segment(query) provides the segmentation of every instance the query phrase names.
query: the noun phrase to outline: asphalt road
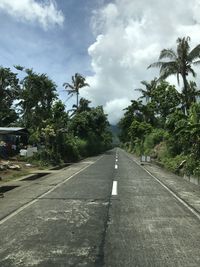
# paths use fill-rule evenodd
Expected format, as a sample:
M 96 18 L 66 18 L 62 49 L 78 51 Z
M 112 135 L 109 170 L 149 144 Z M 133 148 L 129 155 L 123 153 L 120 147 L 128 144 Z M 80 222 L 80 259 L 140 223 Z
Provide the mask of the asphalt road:
M 5 194 L 5 198 L 0 200 L 0 267 L 27 267 L 31 266 L 48 267 L 89 266 L 124 267 L 163 267 L 167 266 L 180 267 L 200 267 L 200 220 L 196 211 L 191 210 L 189 206 L 185 205 L 161 184 L 136 163 L 130 155 L 120 149 L 117 149 L 79 163 L 69 168 L 31 182 L 21 183 L 19 187 Z

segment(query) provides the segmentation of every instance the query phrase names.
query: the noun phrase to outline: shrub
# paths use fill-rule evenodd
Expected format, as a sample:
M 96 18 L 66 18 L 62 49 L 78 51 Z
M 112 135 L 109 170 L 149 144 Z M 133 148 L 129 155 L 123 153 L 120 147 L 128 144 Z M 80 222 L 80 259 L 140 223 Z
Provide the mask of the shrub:
M 184 170 L 187 175 L 193 175 L 199 177 L 200 177 L 200 161 L 198 158 L 196 161 L 193 154 L 190 154 L 187 158 L 186 163 L 184 167 Z
M 87 150 L 87 141 L 83 140 L 84 139 L 77 138 L 76 141 L 76 145 L 80 156 L 84 157 L 88 155 Z
M 181 163 L 185 160 L 186 160 L 187 157 L 184 155 L 178 155 L 175 157 L 166 157 L 161 159 L 161 161 L 165 168 L 173 172 L 178 173 L 179 171 L 179 167 Z
M 168 136 L 168 134 L 165 130 L 161 129 L 154 129 L 151 133 L 146 136 L 144 142 L 144 153 L 147 154 L 151 154 L 154 147 L 158 144 L 165 140 Z

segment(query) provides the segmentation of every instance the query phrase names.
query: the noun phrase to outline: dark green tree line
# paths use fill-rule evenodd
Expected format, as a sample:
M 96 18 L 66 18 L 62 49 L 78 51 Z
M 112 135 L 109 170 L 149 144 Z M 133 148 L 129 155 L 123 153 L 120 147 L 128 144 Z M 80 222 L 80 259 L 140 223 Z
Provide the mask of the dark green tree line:
M 200 45 L 198 45 L 191 50 L 189 45 L 190 37 L 177 38 L 177 47 L 176 51 L 172 49 L 163 49 L 160 54 L 159 61 L 152 64 L 148 67 L 158 67 L 160 70 L 160 77 L 151 81 L 142 81 L 143 88 L 135 89 L 140 91 L 142 95 L 138 100 L 131 101 L 131 103 L 125 110 L 124 117 L 119 121 L 119 126 L 121 130 L 120 137 L 121 142 L 130 150 L 140 154 L 150 154 L 152 157 L 161 162 L 168 168 L 176 171 L 181 162 L 185 162 L 184 167 L 184 172 L 191 174 L 200 175 L 200 162 L 199 158 L 200 154 L 200 106 L 199 99 L 200 91 L 195 81 L 188 78 L 197 76 L 192 66 L 198 66 L 200 62 Z M 183 87 L 180 93 L 174 85 L 170 85 L 166 80 L 170 75 L 176 75 L 179 84 L 181 76 Z
M 76 93 L 77 99 L 75 110 L 71 115 L 66 109 L 66 107 L 58 97 L 56 90 L 57 86 L 46 74 L 40 74 L 20 66 L 15 66 L 16 70 L 21 73 L 22 79 L 18 79 L 18 73 L 14 73 L 8 68 L 0 67 L 0 126 L 9 126 L 13 125 L 27 128 L 29 132 L 29 144 L 38 145 L 39 151 L 35 157 L 39 160 L 54 163 L 58 163 L 61 161 L 73 161 L 85 156 L 97 154 L 111 147 L 112 139 L 111 133 L 108 131 L 109 123 L 106 115 L 101 106 L 97 107 L 91 107 L 89 100 L 82 98 L 79 101 L 79 89 L 85 86 L 89 86 L 86 82 L 85 78 L 80 74 L 76 73 L 72 78 L 72 84 L 66 83 L 64 85 L 70 95 Z

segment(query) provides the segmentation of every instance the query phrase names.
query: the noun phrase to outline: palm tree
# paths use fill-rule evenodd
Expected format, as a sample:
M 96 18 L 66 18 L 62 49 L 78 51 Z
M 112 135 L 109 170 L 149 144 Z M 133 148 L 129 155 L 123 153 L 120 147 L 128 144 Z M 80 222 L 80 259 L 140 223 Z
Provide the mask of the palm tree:
M 186 37 L 182 38 L 178 38 L 177 41 L 177 50 L 175 51 L 171 49 L 163 49 L 160 54 L 159 59 L 159 61 L 152 64 L 148 66 L 148 68 L 153 67 L 159 67 L 160 69 L 160 79 L 165 79 L 170 76 L 172 75 L 176 75 L 177 77 L 178 85 L 180 81 L 180 75 L 183 81 L 183 92 L 185 96 L 185 103 L 184 103 L 186 110 L 188 110 L 190 106 L 189 100 L 188 91 L 189 86 L 188 85 L 187 78 L 188 74 L 192 74 L 193 77 L 196 77 L 196 74 L 192 68 L 192 65 L 195 65 L 200 64 L 200 44 L 195 47 L 191 50 L 189 45 L 190 37 Z M 169 61 L 160 61 L 164 59 L 169 59 Z
M 192 81 L 189 81 L 188 86 L 188 100 L 191 107 L 192 103 L 196 103 L 197 102 L 197 98 L 198 100 L 200 95 L 200 90 L 198 90 L 196 82 Z M 182 93 L 183 97 L 184 99 L 185 97 L 184 93 L 183 95 Z
M 69 96 L 70 95 L 76 94 L 77 99 L 76 103 L 76 107 L 78 110 L 79 100 L 79 89 L 86 86 L 89 86 L 89 84 L 85 82 L 85 78 L 80 74 L 79 73 L 75 73 L 74 77 L 73 75 L 72 78 L 72 84 L 68 83 L 64 83 L 63 85 L 67 91 Z
M 140 82 L 142 83 L 141 84 L 145 86 L 146 87 L 145 89 L 139 88 L 134 89 L 137 91 L 140 91 L 142 94 L 142 96 L 138 98 L 140 99 L 144 98 L 146 99 L 146 103 L 149 103 L 151 98 L 152 91 L 156 86 L 158 82 L 158 80 L 159 79 L 155 78 L 153 80 L 149 82 L 144 80 Z

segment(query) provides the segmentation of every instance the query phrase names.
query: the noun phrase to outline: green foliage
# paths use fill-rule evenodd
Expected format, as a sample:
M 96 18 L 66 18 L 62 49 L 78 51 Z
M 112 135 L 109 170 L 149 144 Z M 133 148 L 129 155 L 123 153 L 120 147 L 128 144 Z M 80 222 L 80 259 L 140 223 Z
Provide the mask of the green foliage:
M 133 122 L 132 122 L 130 127 L 129 128 L 129 134 L 128 132 L 130 139 L 133 144 L 137 138 L 142 139 L 140 140 L 144 140 L 145 136 L 152 131 L 152 127 L 149 123 L 143 122 L 138 122 L 137 120 L 133 120 Z
M 191 175 L 193 175 L 197 177 L 200 177 L 200 159 L 196 159 L 196 161 L 193 157 L 193 155 L 189 155 L 187 158 L 186 165 L 185 163 L 184 169 L 186 174 L 190 176 Z
M 15 106 L 14 101 L 19 99 L 20 91 L 19 81 L 17 77 L 17 74 L 13 73 L 9 68 L 4 68 L 0 66 L 0 125 L 1 127 L 5 126 L 9 126 L 10 124 L 15 123 L 18 118 L 18 115 L 15 109 Z
M 151 93 L 151 103 L 153 104 L 154 108 L 155 111 L 158 116 L 159 114 L 161 118 L 164 119 L 171 113 L 173 113 L 176 107 L 181 103 L 181 99 L 180 95 L 176 89 L 175 86 L 169 85 L 169 83 L 165 81 L 161 81 L 156 87 L 154 87 Z
M 177 38 L 177 50 L 167 49 L 163 49 L 160 54 L 159 61 L 152 64 L 148 67 L 160 67 L 160 78 L 149 81 L 141 81 L 142 85 L 146 88 L 135 89 L 143 94 L 138 100 L 133 100 L 131 105 L 127 107 L 125 112 L 118 125 L 121 131 L 119 136 L 120 141 L 124 143 L 126 148 L 139 155 L 142 153 L 149 154 L 167 168 L 176 172 L 178 167 L 185 159 L 184 170 L 187 174 L 200 175 L 200 105 L 196 100 L 200 95 L 200 91 L 194 81 L 187 81 L 189 72 L 194 78 L 196 74 L 192 68 L 192 65 L 200 63 L 200 44 L 191 50 L 189 45 L 190 37 Z M 178 83 L 181 76 L 183 83 L 183 88 L 181 94 L 177 91 L 174 85 L 171 85 L 164 80 L 171 75 L 177 75 Z M 147 100 L 142 102 L 141 99 Z
M 112 140 L 112 135 L 108 128 L 109 124 L 105 113 L 102 106 L 94 107 L 89 107 L 90 101 L 82 97 L 78 103 L 79 89 L 85 86 L 89 86 L 86 82 L 84 77 L 77 73 L 72 78 L 72 84 L 67 83 L 64 85 L 70 95 L 74 93 L 77 95 L 77 105 L 75 105 L 75 111 L 70 117 L 63 102 L 57 99 L 56 86 L 54 82 L 45 74 L 40 74 L 36 73 L 31 69 L 26 69 L 20 66 L 14 66 L 18 71 L 22 71 L 23 78 L 20 82 L 16 74 L 9 69 L 0 67 L 0 126 L 5 126 L 14 123 L 19 126 L 23 126 L 27 128 L 30 134 L 28 144 L 39 147 L 38 153 L 34 153 L 33 161 L 37 161 L 44 165 L 51 164 L 58 164 L 63 161 L 76 161 L 84 157 L 97 154 L 111 148 Z M 16 99 L 18 109 L 14 109 L 14 103 Z
M 183 108 L 187 111 L 191 104 L 191 100 L 193 103 L 193 98 L 189 95 L 195 91 L 190 89 L 187 79 L 189 73 L 194 77 L 196 77 L 196 74 L 192 68 L 192 65 L 196 65 L 200 63 L 200 45 L 198 45 L 191 50 L 189 45 L 190 37 L 177 38 L 177 47 L 176 51 L 169 49 L 164 49 L 160 52 L 159 61 L 152 64 L 148 67 L 156 67 L 160 68 L 160 78 L 165 79 L 172 75 L 177 75 L 178 85 L 180 81 L 179 76 L 181 76 L 183 83 L 183 87 L 182 98 L 183 102 L 182 104 Z
M 46 74 L 39 74 L 35 73 L 30 69 L 25 69 L 25 76 L 21 82 L 22 86 L 20 96 L 20 101 L 18 105 L 21 110 L 21 118 L 22 122 L 25 127 L 30 128 L 36 129 L 35 125 L 36 126 L 42 128 L 44 125 L 43 121 L 48 119 L 51 114 L 51 108 L 53 101 L 57 98 L 56 91 L 56 86 L 54 82 L 48 78 Z
M 179 167 L 183 161 L 184 161 L 188 158 L 184 155 L 178 155 L 174 157 L 169 157 L 166 153 L 166 156 L 161 158 L 161 162 L 165 168 L 173 172 L 178 173 Z
M 153 129 L 151 133 L 146 136 L 144 142 L 144 151 L 146 155 L 152 154 L 152 149 L 153 151 L 154 147 L 168 138 L 168 132 L 162 129 Z
M 86 83 L 86 79 L 80 74 L 79 73 L 75 73 L 74 77 L 73 75 L 72 77 L 72 81 L 71 85 L 70 83 L 64 83 L 63 85 L 68 93 L 68 95 L 71 95 L 76 94 L 77 99 L 75 107 L 77 108 L 75 109 L 78 109 L 79 103 L 79 90 L 84 87 L 89 85 L 90 84 Z

